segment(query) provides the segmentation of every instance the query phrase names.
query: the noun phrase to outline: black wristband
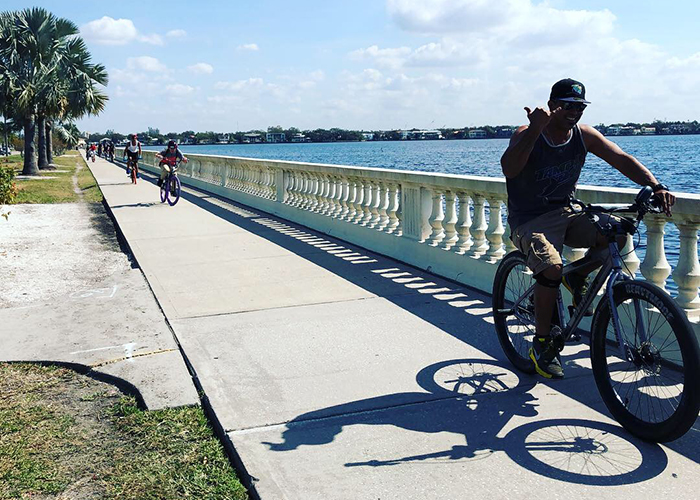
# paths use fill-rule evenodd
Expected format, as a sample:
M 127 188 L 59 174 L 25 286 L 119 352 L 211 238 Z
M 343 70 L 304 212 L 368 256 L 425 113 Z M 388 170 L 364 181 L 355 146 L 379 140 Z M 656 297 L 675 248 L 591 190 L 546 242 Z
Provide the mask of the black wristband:
M 668 191 L 669 189 L 669 187 L 662 183 L 658 183 L 653 186 L 652 187 L 653 191 L 656 192 L 662 190 L 664 190 Z

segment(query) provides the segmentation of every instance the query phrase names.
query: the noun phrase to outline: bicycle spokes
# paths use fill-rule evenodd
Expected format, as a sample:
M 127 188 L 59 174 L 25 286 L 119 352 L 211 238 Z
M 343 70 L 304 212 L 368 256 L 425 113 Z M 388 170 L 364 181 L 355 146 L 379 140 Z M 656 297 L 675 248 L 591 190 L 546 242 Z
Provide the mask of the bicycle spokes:
M 663 422 L 674 414 L 680 404 L 684 383 L 684 365 L 678 341 L 672 326 L 658 307 L 641 297 L 635 297 L 620 302 L 615 306 L 619 320 L 619 330 L 624 349 L 622 353 L 608 342 L 610 349 L 607 358 L 608 369 L 613 389 L 617 397 L 630 413 L 644 422 Z M 611 340 L 615 339 L 614 327 L 610 321 L 605 335 Z

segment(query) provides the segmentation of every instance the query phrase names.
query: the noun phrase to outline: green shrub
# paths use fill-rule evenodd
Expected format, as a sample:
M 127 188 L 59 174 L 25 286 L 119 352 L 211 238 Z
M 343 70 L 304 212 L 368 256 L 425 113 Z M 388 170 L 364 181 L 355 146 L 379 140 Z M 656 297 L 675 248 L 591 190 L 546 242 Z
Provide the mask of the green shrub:
M 15 200 L 18 193 L 18 189 L 14 181 L 15 175 L 15 170 L 11 167 L 6 167 L 0 166 L 0 205 L 12 204 Z M 0 212 L 0 216 L 1 216 L 7 219 L 9 213 Z

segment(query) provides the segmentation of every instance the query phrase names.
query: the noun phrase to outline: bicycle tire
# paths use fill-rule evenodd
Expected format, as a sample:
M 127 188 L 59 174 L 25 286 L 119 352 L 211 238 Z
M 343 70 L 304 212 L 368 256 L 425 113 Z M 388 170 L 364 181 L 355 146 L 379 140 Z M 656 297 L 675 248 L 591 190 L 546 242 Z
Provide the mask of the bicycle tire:
M 533 337 L 535 332 L 534 317 L 534 309 L 532 313 L 532 324 L 525 324 L 513 315 L 504 314 L 499 312 L 509 307 L 508 303 L 521 295 L 532 285 L 533 279 L 530 273 L 529 278 L 521 279 L 527 276 L 526 256 L 521 252 L 515 251 L 507 255 L 500 264 L 495 275 L 492 295 L 493 299 L 492 305 L 493 309 L 494 324 L 499 342 L 506 356 L 517 369 L 526 373 L 535 373 L 534 364 L 528 355 L 531 341 L 528 337 Z M 528 335 L 517 335 L 516 331 L 511 334 L 508 321 L 511 317 L 516 319 L 519 324 L 512 330 L 526 330 Z M 514 277 L 516 273 L 522 273 L 518 278 L 517 290 L 513 289 L 513 285 L 509 285 L 509 279 Z
M 176 175 L 172 175 L 168 181 L 169 189 L 168 188 L 167 198 L 169 205 L 173 206 L 179 201 L 181 192 L 181 184 L 179 179 Z
M 634 340 L 634 351 L 625 359 L 621 359 L 610 318 L 611 313 L 609 300 L 602 300 L 597 308 L 592 329 L 591 353 L 592 369 L 602 399 L 616 420 L 632 434 L 647 441 L 666 442 L 679 438 L 689 430 L 697 419 L 700 408 L 700 352 L 697 339 L 685 313 L 667 293 L 650 282 L 631 280 L 616 284 L 613 289 L 615 306 L 620 316 L 621 333 L 627 342 Z M 639 342 L 637 334 L 640 324 L 646 323 L 647 342 Z M 670 355 L 668 359 L 661 358 L 664 350 Z M 623 330 L 634 330 L 632 338 Z M 648 401 L 645 418 L 643 401 Z M 624 369 L 634 373 L 633 379 Z M 662 319 L 669 325 L 664 328 Z
M 132 163 L 131 168 L 130 176 L 133 184 L 136 184 L 137 174 L 137 167 L 136 165 Z
M 162 181 L 160 188 L 160 197 L 161 203 L 167 202 L 166 201 L 168 194 L 167 185 L 169 181 L 169 176 Z

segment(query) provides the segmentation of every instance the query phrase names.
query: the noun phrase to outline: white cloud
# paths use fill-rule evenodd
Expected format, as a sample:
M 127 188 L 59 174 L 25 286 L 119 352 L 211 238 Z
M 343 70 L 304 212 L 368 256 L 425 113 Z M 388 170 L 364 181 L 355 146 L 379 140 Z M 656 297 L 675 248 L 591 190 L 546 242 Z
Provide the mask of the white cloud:
M 80 30 L 81 36 L 87 41 L 103 45 L 125 45 L 131 42 L 136 41 L 160 46 L 164 45 L 162 37 L 156 34 L 144 35 L 140 35 L 133 22 L 129 19 L 115 19 L 108 16 L 105 16 L 99 19 L 91 21 L 81 27 Z
M 359 49 L 349 53 L 352 60 L 366 60 L 371 59 L 378 65 L 382 67 L 393 68 L 398 68 L 403 65 L 407 57 L 411 54 L 411 50 L 409 47 L 405 47 L 381 49 L 377 45 L 373 45 L 365 49 Z
M 187 85 L 177 83 L 175 84 L 170 84 L 165 87 L 166 93 L 167 91 L 170 95 L 177 96 L 184 96 L 190 94 L 194 92 L 195 88 Z
M 81 36 L 86 40 L 105 45 L 124 45 L 136 39 L 138 35 L 138 33 L 133 23 L 130 19 L 115 19 L 105 16 L 99 19 L 89 22 L 80 28 Z
M 321 81 L 325 79 L 325 72 L 321 69 L 311 72 L 309 76 L 311 80 L 317 81 Z
M 258 45 L 255 43 L 248 43 L 250 44 L 245 44 L 237 46 L 237 50 L 242 51 L 258 51 L 259 49 Z
M 545 40 L 555 41 L 565 41 L 582 33 L 611 34 L 616 17 L 608 10 L 595 11 L 577 10 L 565 10 L 552 8 L 547 1 L 536 5 L 530 0 L 503 0 L 496 2 L 489 0 L 388 0 L 388 12 L 397 24 L 405 30 L 425 34 L 468 36 L 472 34 L 502 36 L 501 41 L 517 39 L 521 37 L 540 37 Z
M 139 35 L 138 40 L 144 43 L 146 43 L 154 45 L 163 46 L 164 42 L 161 36 L 156 34 L 153 34 L 149 35 Z
M 195 74 L 209 74 L 213 73 L 214 67 L 209 64 L 202 62 L 191 65 L 186 68 L 192 73 Z
M 250 78 L 250 79 L 231 82 L 219 81 L 214 84 L 215 89 L 220 90 L 239 91 L 245 89 L 261 88 L 265 85 L 262 78 Z
M 157 59 L 153 57 L 147 56 L 141 56 L 139 57 L 131 57 L 127 58 L 127 69 L 132 70 L 139 70 L 149 72 L 165 72 L 167 69 L 167 67 Z
M 171 38 L 182 38 L 186 37 L 187 33 L 185 30 L 181 29 L 173 29 L 175 30 L 171 30 L 166 33 L 166 37 Z

